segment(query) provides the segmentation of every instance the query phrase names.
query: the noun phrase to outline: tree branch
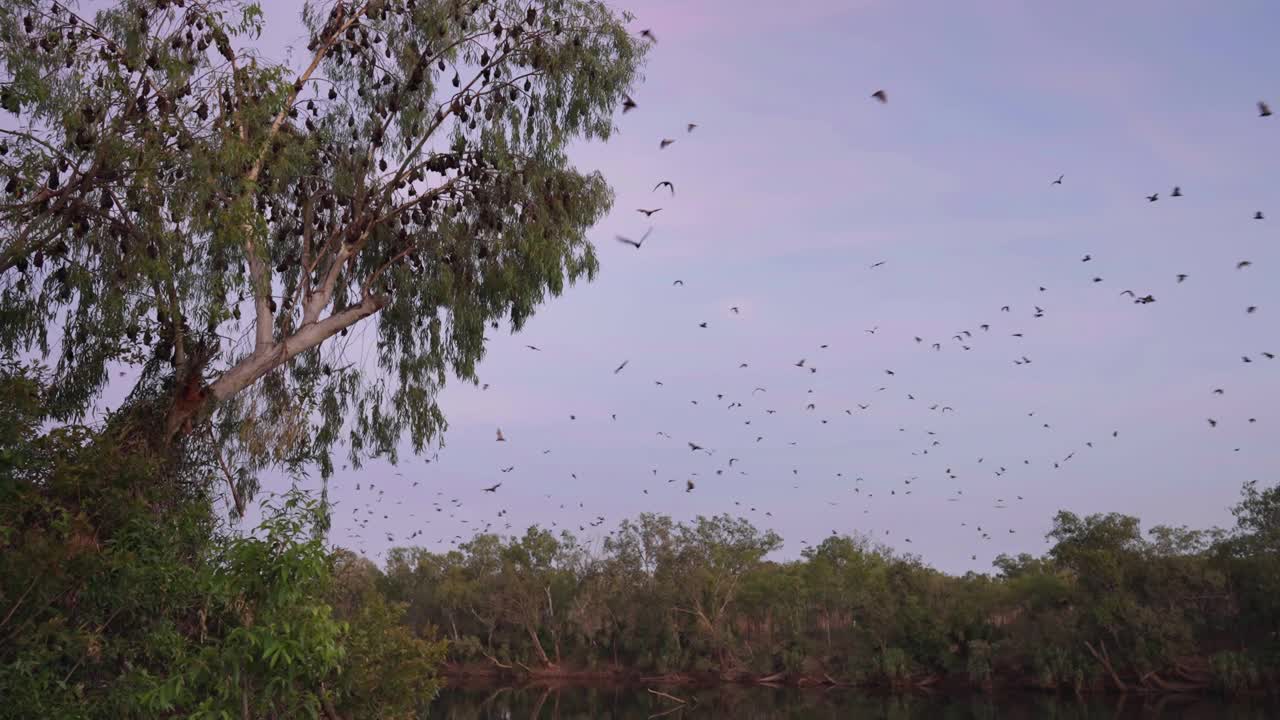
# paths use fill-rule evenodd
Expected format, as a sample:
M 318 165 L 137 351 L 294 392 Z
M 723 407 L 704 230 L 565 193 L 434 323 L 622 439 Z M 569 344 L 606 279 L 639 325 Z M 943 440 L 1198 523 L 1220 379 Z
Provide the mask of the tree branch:
M 181 371 L 185 369 L 187 358 L 185 335 L 183 328 L 183 319 L 176 288 L 171 277 L 166 282 L 170 309 L 168 314 L 171 328 L 173 332 L 174 352 L 173 366 Z
M 3 628 L 10 620 L 19 607 L 21 606 L 36 584 L 41 575 L 35 575 L 26 589 L 13 605 L 0 623 L 0 628 Z
M 368 9 L 369 2 L 355 12 L 345 22 L 334 28 L 328 37 L 323 38 L 309 65 L 294 81 L 293 87 L 280 110 L 275 117 L 266 135 L 253 165 L 247 177 L 250 182 L 255 181 L 260 174 L 272 142 L 288 116 L 289 111 L 305 84 L 312 76 L 326 55 L 332 48 L 336 39 L 349 28 L 358 22 Z
M 321 312 L 331 301 L 342 267 L 354 253 L 354 249 L 340 245 L 334 252 L 334 258 L 319 289 L 305 299 L 303 305 L 302 327 L 318 321 Z
M 252 353 L 208 387 L 215 399 L 221 400 L 233 395 L 259 379 L 272 369 L 281 365 L 301 353 L 314 347 L 343 329 L 377 312 L 385 306 L 387 299 L 376 295 L 368 295 L 360 303 L 333 314 L 321 321 L 302 326 L 293 334 L 265 353 Z
M 412 245 L 394 256 L 375 270 L 366 280 L 362 285 L 360 291 L 362 297 L 366 296 L 372 289 L 383 272 L 391 266 L 416 250 L 416 245 Z
M 244 517 L 245 503 L 234 480 L 233 474 L 227 464 L 221 452 L 216 446 L 216 442 L 211 427 L 208 431 L 210 441 L 215 443 L 214 451 L 221 469 L 227 481 L 236 509 L 237 513 L 240 517 Z
M 303 206 L 302 219 L 303 226 L 301 256 L 301 268 L 299 281 L 301 298 L 304 302 L 311 296 L 311 248 L 314 232 L 313 226 L 314 220 L 314 204 L 315 192 L 306 198 Z
M 376 313 L 387 305 L 388 299 L 378 295 L 367 295 L 360 303 L 333 314 L 321 321 L 302 326 L 287 338 L 265 349 L 256 349 L 220 376 L 206 388 L 200 402 L 187 404 L 176 403 L 170 413 L 167 423 L 167 431 L 170 436 L 174 435 L 211 404 L 228 399 L 301 353 L 313 348 L 342 330 Z
M 661 691 L 656 690 L 652 688 L 647 688 L 648 692 L 660 697 L 673 701 L 682 705 L 687 704 L 688 701 L 674 696 Z
M 336 28 L 322 42 L 307 68 L 299 75 L 283 105 L 273 120 L 271 126 L 265 136 L 254 162 L 245 177 L 246 187 L 256 182 L 262 170 L 272 142 L 287 118 L 289 111 L 301 90 L 314 73 L 327 53 L 333 46 L 335 38 L 358 21 L 367 9 L 367 4 Z M 246 249 L 251 279 L 254 289 L 256 314 L 255 343 L 255 354 L 269 350 L 273 344 L 273 317 L 270 307 L 271 280 L 269 272 L 257 255 L 251 237 L 246 237 Z M 247 236 L 249 228 L 244 228 Z

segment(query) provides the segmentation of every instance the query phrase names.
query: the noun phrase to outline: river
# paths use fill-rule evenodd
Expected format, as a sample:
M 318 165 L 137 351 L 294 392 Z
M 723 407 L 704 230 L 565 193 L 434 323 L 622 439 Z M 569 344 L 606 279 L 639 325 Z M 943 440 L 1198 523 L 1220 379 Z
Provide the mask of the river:
M 446 688 L 431 706 L 429 717 L 446 720 L 646 720 L 661 715 L 672 720 L 902 720 L 1116 720 L 1163 718 L 1174 720 L 1263 720 L 1280 717 L 1280 706 L 1259 701 L 1230 702 L 1199 696 L 1126 697 L 1108 696 L 1080 700 L 1074 697 L 1033 694 L 884 696 L 852 690 L 778 690 L 732 686 L 707 690 L 670 689 L 684 704 L 637 688 Z

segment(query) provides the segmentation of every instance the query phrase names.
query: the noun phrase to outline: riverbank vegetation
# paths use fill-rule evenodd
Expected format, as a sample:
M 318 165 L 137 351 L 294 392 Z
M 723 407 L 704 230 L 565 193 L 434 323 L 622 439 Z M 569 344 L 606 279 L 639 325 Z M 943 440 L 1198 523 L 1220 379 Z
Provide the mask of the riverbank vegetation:
M 1254 692 L 1275 686 L 1280 660 L 1280 490 L 1246 484 L 1231 530 L 1196 530 L 1158 525 L 1144 532 L 1138 518 L 1115 514 L 1078 515 L 1063 511 L 1053 519 L 1047 554 L 998 557 L 993 573 L 950 576 L 861 536 L 832 536 L 791 562 L 767 559 L 782 539 L 741 519 L 720 516 L 683 523 L 648 513 L 621 524 L 597 550 L 589 550 L 571 535 L 532 528 L 517 538 L 479 535 L 447 554 L 412 547 L 393 550 L 380 583 L 388 597 L 407 606 L 405 619 L 416 632 L 438 627 L 448 639 L 453 671 L 538 677 L 577 676 L 672 682 L 736 681 L 797 684 L 868 684 L 901 689 L 939 685 L 987 688 L 999 683 L 1062 690 Z
M 324 541 L 325 504 L 293 492 L 270 502 L 261 528 L 247 535 L 219 518 L 209 495 L 218 475 L 207 446 L 190 445 L 176 457 L 129 445 L 135 409 L 127 408 L 98 427 L 46 423 L 47 380 L 37 371 L 10 363 L 0 377 L 0 685 L 6 689 L 2 715 L 80 717 L 173 715 L 261 717 L 310 713 L 328 718 L 407 717 L 423 710 L 444 676 L 518 680 L 661 684 L 870 685 L 893 689 L 1017 686 L 1071 692 L 1107 690 L 1249 694 L 1275 689 L 1280 661 L 1280 488 L 1245 484 L 1231 529 L 1205 531 L 1157 526 L 1144 532 L 1136 518 L 1116 514 L 1055 516 L 1045 555 L 1000 556 L 990 574 L 948 575 L 861 536 L 833 536 L 792 560 L 770 559 L 782 539 L 743 520 L 722 515 L 683 522 L 648 513 L 623 522 L 597 546 L 535 527 L 515 537 L 480 534 L 447 553 L 402 546 L 391 551 L 385 568 Z

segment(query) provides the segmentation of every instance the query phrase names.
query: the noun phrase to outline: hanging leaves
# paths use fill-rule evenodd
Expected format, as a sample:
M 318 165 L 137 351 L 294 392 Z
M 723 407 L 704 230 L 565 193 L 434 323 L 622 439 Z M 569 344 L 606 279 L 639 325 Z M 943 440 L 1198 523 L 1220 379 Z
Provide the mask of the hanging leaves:
M 82 414 L 105 391 L 112 363 L 131 366 L 166 412 L 166 435 L 181 438 L 213 416 L 261 465 L 315 462 L 328 473 L 335 444 L 345 440 L 353 463 L 371 455 L 395 456 L 402 437 L 421 450 L 445 425 L 434 397 L 449 375 L 472 379 L 488 324 L 504 319 L 517 328 L 549 297 L 596 271 L 596 254 L 584 234 L 613 201 L 603 177 L 572 168 L 565 151 L 573 139 L 608 139 L 617 105 L 635 82 L 645 51 L 623 28 L 623 19 L 598 0 L 486 2 L 483 14 L 449 0 L 306 4 L 310 55 L 291 68 L 272 62 L 254 49 L 265 20 L 256 5 L 232 0 L 191 3 L 119 3 L 88 19 L 59 11 L 53 0 L 18 0 L 0 7 L 0 107 L 18 115 L 23 132 L 4 135 L 0 153 L 0 346 L 5 353 L 56 352 L 57 366 L 51 405 L 63 418 Z M 368 376 L 343 358 L 351 325 L 371 324 L 380 373 Z

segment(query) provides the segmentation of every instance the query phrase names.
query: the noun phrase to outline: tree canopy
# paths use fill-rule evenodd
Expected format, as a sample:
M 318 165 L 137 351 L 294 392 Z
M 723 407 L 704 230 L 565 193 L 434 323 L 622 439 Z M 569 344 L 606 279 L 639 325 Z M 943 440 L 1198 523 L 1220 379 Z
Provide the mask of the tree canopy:
M 390 550 L 385 567 L 323 542 L 324 506 L 295 492 L 270 509 L 257 534 L 238 534 L 213 512 L 207 462 L 179 467 L 127 445 L 128 431 L 109 421 L 101 428 L 41 422 L 48 389 L 43 372 L 0 361 L 0 655 L 0 680 L 9 707 L 20 717 L 120 717 L 323 714 L 325 718 L 410 717 L 429 702 L 444 660 L 445 672 L 571 675 L 576 672 L 638 677 L 675 673 L 706 679 L 865 683 L 904 688 L 948 677 L 982 687 L 994 681 L 1045 688 L 1252 692 L 1280 684 L 1280 574 L 1273 546 L 1276 487 L 1245 484 L 1232 529 L 1143 527 L 1137 518 L 1120 514 L 1056 515 L 1045 554 L 996 558 L 997 574 L 948 575 L 863 536 L 829 536 L 794 559 L 770 558 L 782 539 L 745 519 L 722 515 L 688 521 L 647 513 L 623 521 L 600 541 L 535 526 L 514 537 L 480 533 L 444 552 L 406 546 Z
M 1266 535 L 1256 521 L 1277 491 L 1245 484 L 1234 528 L 1201 530 L 1156 525 L 1144 531 L 1139 518 L 1120 514 L 1056 514 L 1045 554 L 996 557 L 994 574 L 948 575 L 863 536 L 830 536 L 790 560 L 766 559 L 782 542 L 777 535 L 731 516 L 699 517 L 688 523 L 648 512 L 620 523 L 599 546 L 534 527 L 521 536 L 477 535 L 445 553 L 409 546 L 391 550 L 381 585 L 390 599 L 407 604 L 405 619 L 412 627 L 438 627 L 450 637 L 449 658 L 475 671 L 562 672 L 578 669 L 645 676 L 676 674 L 741 681 L 826 683 L 837 681 L 909 687 L 948 677 L 981 687 L 993 681 L 1042 688 L 1243 692 L 1274 686 L 1279 610 L 1274 556 L 1258 544 Z
M 100 397 L 116 367 L 138 378 L 129 401 L 150 408 L 165 442 L 208 432 L 235 467 L 237 504 L 253 484 L 248 472 L 269 463 L 313 463 L 331 473 L 334 445 L 346 441 L 352 461 L 395 452 L 406 437 L 419 452 L 445 427 L 434 397 L 449 375 L 472 381 L 488 329 L 521 326 L 541 302 L 598 269 L 586 231 L 610 208 L 612 192 L 600 174 L 575 169 L 566 154 L 571 141 L 610 137 L 616 106 L 637 80 L 646 47 L 627 32 L 622 16 L 598 0 L 373 0 L 306 3 L 302 15 L 311 38 L 297 67 L 267 57 L 254 46 L 266 28 L 259 5 L 238 0 L 121 0 L 89 17 L 60 0 L 15 0 L 0 8 L 0 196 L 0 353 L 58 356 L 49 401 L 55 418 L 78 418 Z M 350 329 L 369 319 L 377 363 L 360 365 Z

